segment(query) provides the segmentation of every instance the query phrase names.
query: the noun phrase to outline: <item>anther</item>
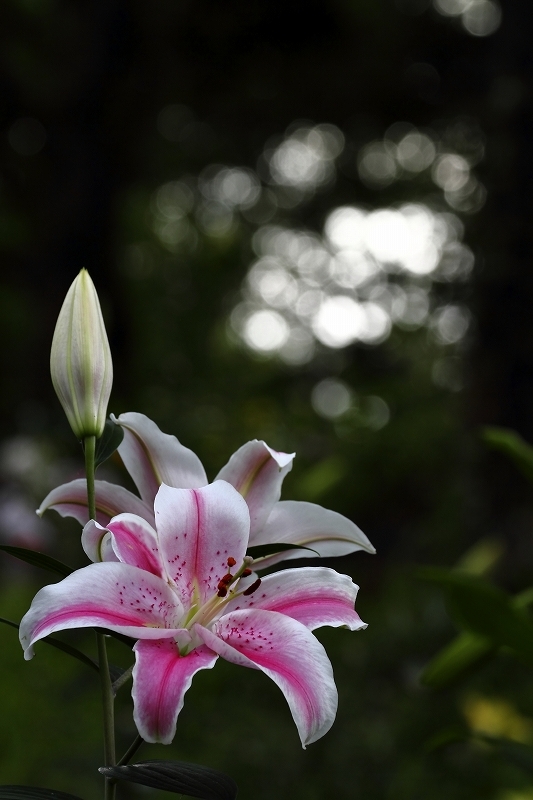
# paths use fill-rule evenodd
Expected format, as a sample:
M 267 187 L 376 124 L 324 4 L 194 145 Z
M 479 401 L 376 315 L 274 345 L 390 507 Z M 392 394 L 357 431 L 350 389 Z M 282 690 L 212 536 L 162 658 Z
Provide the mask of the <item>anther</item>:
M 217 594 L 218 597 L 225 597 L 227 594 L 227 588 L 224 586 L 220 586 L 220 584 L 219 583 L 219 588 Z
M 242 572 L 241 577 L 247 577 L 252 574 L 252 570 L 248 568 L 245 568 Z
M 258 578 L 258 579 L 245 590 L 244 589 L 243 595 L 247 596 L 250 595 L 256 591 L 259 587 L 261 583 L 261 578 Z
M 227 563 L 228 567 L 232 567 L 235 566 L 236 562 L 236 561 L 233 557 L 229 557 L 227 560 Z

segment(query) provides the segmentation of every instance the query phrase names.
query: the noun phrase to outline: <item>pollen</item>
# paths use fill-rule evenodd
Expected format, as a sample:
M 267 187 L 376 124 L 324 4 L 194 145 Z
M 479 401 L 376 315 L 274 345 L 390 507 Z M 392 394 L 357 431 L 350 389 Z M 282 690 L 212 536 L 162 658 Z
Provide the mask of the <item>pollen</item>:
M 255 582 L 248 587 L 243 593 L 243 595 L 248 596 L 254 593 L 259 587 L 261 583 L 261 578 L 258 578 Z

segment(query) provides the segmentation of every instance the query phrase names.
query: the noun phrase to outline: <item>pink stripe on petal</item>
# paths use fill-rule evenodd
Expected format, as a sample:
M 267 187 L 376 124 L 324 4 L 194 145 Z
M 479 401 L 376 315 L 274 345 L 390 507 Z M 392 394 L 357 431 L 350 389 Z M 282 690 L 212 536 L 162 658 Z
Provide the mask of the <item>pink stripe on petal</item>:
M 309 567 L 284 570 L 264 577 L 258 590 L 251 595 L 237 597 L 228 604 L 226 612 L 249 608 L 269 610 L 284 614 L 300 622 L 311 630 L 326 625 L 335 627 L 344 626 L 352 630 L 367 628 L 354 609 L 358 589 L 349 576 L 340 574 L 331 569 L 323 567 Z
M 136 638 L 139 636 L 139 628 L 147 625 L 146 621 L 133 613 L 127 613 L 121 614 L 105 610 L 88 602 L 62 611 L 52 612 L 39 624 L 35 626 L 32 633 L 33 641 L 40 639 L 54 631 L 80 627 L 102 626 Z M 166 635 L 163 626 L 150 626 L 150 636 L 159 637 Z M 174 636 L 179 629 L 168 629 L 168 637 Z
M 37 593 L 29 610 L 21 621 L 19 635 L 27 659 L 33 657 L 33 643 L 54 631 L 80 627 L 103 626 L 136 638 L 160 638 L 177 635 L 179 621 L 183 614 L 183 608 L 177 596 L 164 580 L 138 568 L 117 562 L 102 562 L 76 571 L 58 583 L 46 586 Z
M 164 570 L 159 553 L 156 531 L 141 518 L 131 514 L 122 514 L 115 517 L 108 523 L 107 528 L 112 533 L 113 548 L 120 561 L 147 571 L 162 578 Z
M 237 489 L 245 499 L 249 507 L 251 522 L 251 537 L 260 530 L 264 525 L 275 504 L 279 500 L 283 480 L 286 474 L 291 470 L 294 454 L 279 453 L 273 450 L 263 441 L 253 440 L 244 445 L 232 455 L 229 461 L 218 474 L 214 481 L 225 480 Z
M 227 558 L 234 558 L 238 569 L 245 555 L 249 533 L 249 513 L 245 502 L 236 490 L 223 480 L 202 488 L 189 490 L 161 486 L 154 504 L 160 552 L 169 576 L 174 582 L 185 606 L 196 600 L 193 594 L 198 590 L 200 602 L 204 602 L 216 593 L 219 581 L 228 571 Z
M 212 631 L 196 625 L 193 630 L 206 645 L 225 659 L 236 664 L 262 670 L 276 683 L 283 693 L 288 703 L 304 747 L 324 735 L 330 728 L 335 718 L 337 706 L 337 693 L 333 678 L 331 664 L 323 647 L 304 625 L 284 615 L 264 610 L 242 610 L 224 615 L 213 627 Z
M 185 656 L 180 656 L 177 644 L 171 639 L 150 641 L 138 641 L 134 647 L 136 658 L 133 674 L 133 682 L 132 695 L 134 703 L 134 720 L 140 734 L 145 741 L 169 744 L 175 735 L 177 717 L 183 706 L 185 693 L 190 687 L 193 677 L 199 670 L 213 668 L 218 656 L 206 647 L 201 646 Z
M 124 438 L 118 451 L 128 471 L 132 477 L 143 500 L 151 505 L 161 483 L 178 488 L 195 488 L 207 485 L 205 471 L 199 459 L 192 451 L 181 444 L 176 437 L 163 433 L 154 422 L 144 415 L 136 412 L 129 412 L 120 415 L 115 421 L 124 428 Z

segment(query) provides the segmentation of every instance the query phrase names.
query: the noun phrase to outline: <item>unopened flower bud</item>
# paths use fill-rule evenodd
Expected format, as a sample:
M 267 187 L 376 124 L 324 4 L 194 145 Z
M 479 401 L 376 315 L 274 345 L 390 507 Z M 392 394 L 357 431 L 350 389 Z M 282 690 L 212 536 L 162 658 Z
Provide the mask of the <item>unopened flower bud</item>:
M 100 437 L 104 428 L 108 402 L 112 386 L 113 372 L 111 354 L 97 293 L 88 272 L 83 268 L 70 287 L 59 314 L 53 338 L 51 352 L 51 374 L 53 385 L 75 435 L 80 439 L 90 436 Z

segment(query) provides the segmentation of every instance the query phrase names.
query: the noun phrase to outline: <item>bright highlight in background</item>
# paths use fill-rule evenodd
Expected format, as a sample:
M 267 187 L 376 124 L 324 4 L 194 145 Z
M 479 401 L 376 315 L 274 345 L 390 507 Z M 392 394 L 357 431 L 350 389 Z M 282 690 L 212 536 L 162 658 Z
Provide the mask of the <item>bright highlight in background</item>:
M 374 347 L 387 339 L 394 327 L 412 331 L 426 325 L 435 341 L 444 346 L 459 344 L 469 329 L 469 314 L 457 303 L 434 308 L 434 284 L 468 280 L 475 258 L 463 240 L 464 226 L 458 214 L 474 214 L 484 203 L 486 192 L 473 170 L 484 154 L 483 136 L 473 120 L 457 119 L 438 134 L 430 128 L 421 130 L 402 120 L 391 125 L 380 140 L 375 139 L 356 149 L 345 148 L 345 136 L 334 124 L 293 124 L 284 136 L 266 143 L 256 169 L 212 163 L 196 177 L 185 176 L 156 188 L 150 202 L 152 228 L 161 245 L 173 254 L 190 252 L 201 244 L 200 236 L 235 242 L 235 237 L 248 233 L 254 254 L 241 288 L 241 295 L 230 314 L 230 330 L 252 351 L 297 366 L 311 361 L 320 348 L 340 349 L 357 344 Z M 402 195 L 408 196 L 409 181 L 425 181 L 430 199 L 426 202 L 403 202 L 396 205 L 367 207 L 352 204 L 326 209 L 321 230 L 310 231 L 291 223 L 290 213 L 327 187 L 337 174 L 338 159 L 358 170 L 361 182 L 370 190 L 379 190 L 396 182 L 403 182 Z M 158 117 L 159 132 L 167 140 L 181 142 L 184 136 L 199 135 L 202 125 L 185 106 L 167 106 Z M 461 20 L 488 19 L 489 9 L 498 8 L 493 0 L 434 0 L 440 14 Z M 149 249 L 140 243 L 128 252 L 129 269 L 140 276 L 153 269 Z

